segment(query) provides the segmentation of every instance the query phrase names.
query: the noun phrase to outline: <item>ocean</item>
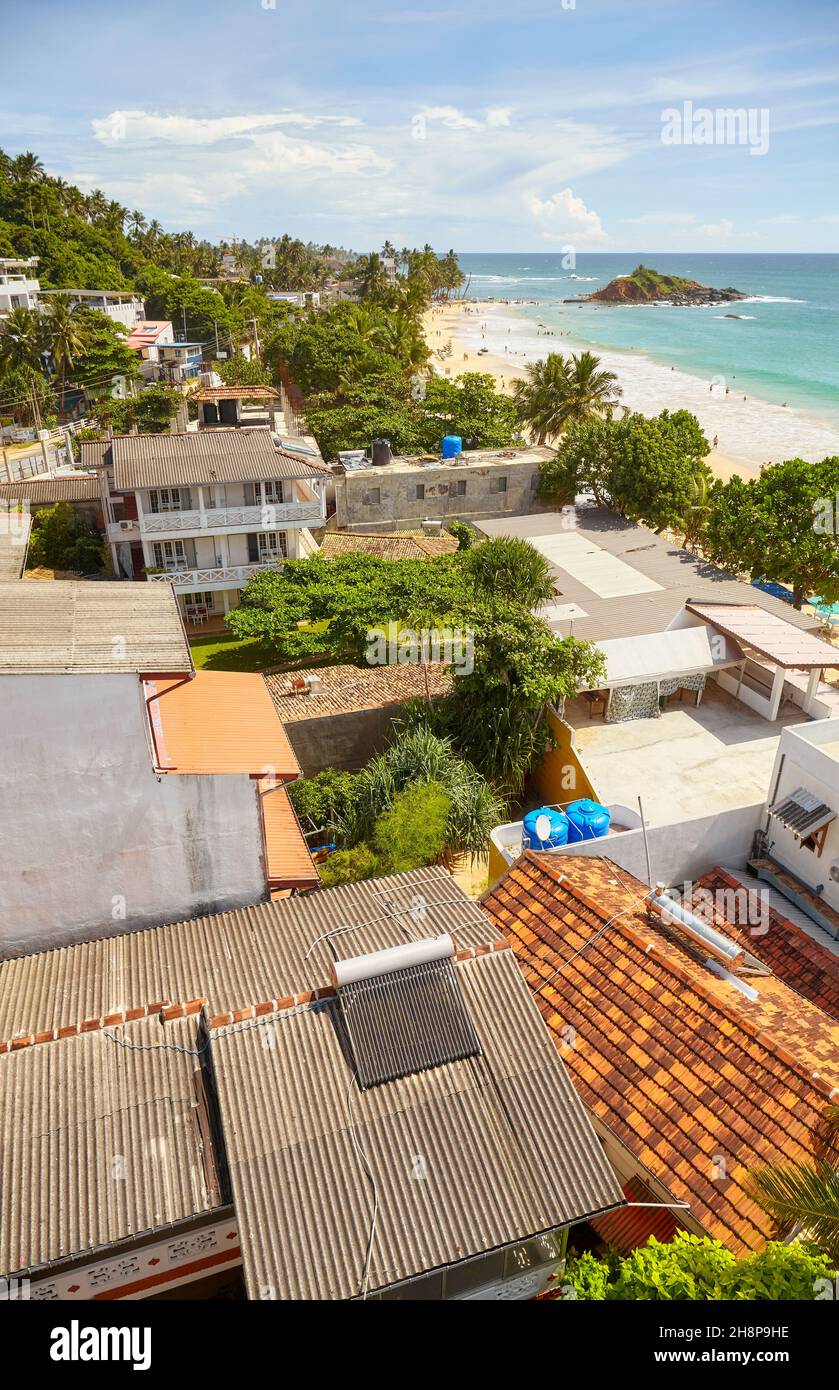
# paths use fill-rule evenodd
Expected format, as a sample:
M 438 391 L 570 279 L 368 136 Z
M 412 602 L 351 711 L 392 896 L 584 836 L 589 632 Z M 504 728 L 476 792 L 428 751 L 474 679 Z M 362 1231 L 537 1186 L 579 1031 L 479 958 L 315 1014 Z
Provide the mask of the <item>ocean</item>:
M 677 254 L 629 253 L 578 253 L 572 269 L 560 253 L 496 254 L 459 254 L 460 265 L 469 279 L 468 298 L 499 301 L 482 333 L 473 325 L 468 340 L 512 361 L 586 347 L 608 356 L 603 363 L 620 371 L 620 362 L 629 381 L 626 403 L 649 412 L 657 390 L 669 386 L 667 405 L 679 382 L 693 402 L 708 400 L 707 425 L 720 433 L 720 447 L 761 462 L 769 457 L 816 456 L 839 451 L 839 255 Z M 630 273 L 641 262 L 659 271 L 687 277 L 716 288 L 734 287 L 749 296 L 745 301 L 706 307 L 567 305 L 562 300 L 605 287 L 613 278 Z M 755 410 L 763 401 L 779 409 L 765 412 L 761 428 L 755 430 Z M 732 405 L 727 415 L 720 410 L 720 397 Z M 773 430 L 785 436 L 772 447 Z M 661 369 L 675 373 L 664 383 Z

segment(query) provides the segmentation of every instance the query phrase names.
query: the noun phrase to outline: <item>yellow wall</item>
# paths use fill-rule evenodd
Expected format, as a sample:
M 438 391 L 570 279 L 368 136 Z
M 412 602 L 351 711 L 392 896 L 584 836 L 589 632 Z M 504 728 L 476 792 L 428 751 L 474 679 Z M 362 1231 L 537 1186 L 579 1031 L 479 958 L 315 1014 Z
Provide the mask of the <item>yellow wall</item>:
M 547 753 L 541 765 L 534 775 L 534 784 L 546 804 L 563 803 L 585 797 L 598 801 L 599 797 L 572 746 L 573 732 L 570 726 L 548 709 L 547 718 L 556 742 L 556 747 Z

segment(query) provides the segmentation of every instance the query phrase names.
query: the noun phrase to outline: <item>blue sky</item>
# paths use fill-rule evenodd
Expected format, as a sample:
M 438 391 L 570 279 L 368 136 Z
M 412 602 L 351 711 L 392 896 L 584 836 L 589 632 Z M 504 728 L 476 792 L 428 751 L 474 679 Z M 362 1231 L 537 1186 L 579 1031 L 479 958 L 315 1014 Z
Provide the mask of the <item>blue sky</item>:
M 0 144 L 11 153 L 36 150 L 51 172 L 141 209 L 171 230 L 186 227 L 212 238 L 289 234 L 363 249 L 390 241 L 470 251 L 592 250 L 839 251 L 839 7 L 836 0 L 493 0 L 225 0 L 150 0 L 126 6 L 94 0 L 0 0 L 5 41 L 22 60 L 4 64 L 0 103 Z M 722 109 L 753 111 L 752 130 L 728 143 L 662 143 L 664 121 L 686 131 L 685 102 L 693 102 L 694 121 Z

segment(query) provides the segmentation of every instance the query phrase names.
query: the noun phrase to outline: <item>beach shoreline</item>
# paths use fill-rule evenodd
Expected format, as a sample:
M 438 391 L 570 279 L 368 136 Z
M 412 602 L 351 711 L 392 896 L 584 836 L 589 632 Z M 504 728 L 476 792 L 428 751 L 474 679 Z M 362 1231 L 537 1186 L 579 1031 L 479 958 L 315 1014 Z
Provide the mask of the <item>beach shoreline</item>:
M 464 372 L 479 371 L 490 373 L 504 390 L 510 393 L 514 381 L 524 376 L 527 364 L 551 353 L 594 352 L 603 367 L 616 372 L 622 390 L 621 405 L 651 416 L 663 410 L 687 409 L 696 415 L 710 442 L 717 435 L 719 444 L 706 457 L 714 476 L 725 481 L 734 476 L 752 480 L 767 463 L 794 457 L 817 459 L 839 451 L 839 441 L 833 437 L 830 426 L 803 410 L 726 392 L 677 367 L 668 367 L 637 351 L 594 346 L 574 339 L 570 333 L 534 326 L 530 320 L 516 314 L 517 302 L 469 299 L 434 305 L 424 315 L 424 328 L 435 371 L 453 378 Z

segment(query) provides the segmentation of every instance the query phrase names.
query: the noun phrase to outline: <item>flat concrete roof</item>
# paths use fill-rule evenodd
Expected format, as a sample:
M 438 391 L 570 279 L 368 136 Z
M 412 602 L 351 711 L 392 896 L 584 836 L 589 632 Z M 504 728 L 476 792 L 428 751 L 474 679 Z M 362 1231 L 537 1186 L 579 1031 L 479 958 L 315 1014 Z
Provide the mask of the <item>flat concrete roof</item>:
M 582 505 L 568 510 L 475 520 L 473 525 L 487 537 L 508 536 L 527 539 L 549 559 L 556 575 L 558 615 L 551 625 L 556 634 L 595 641 L 663 632 L 690 601 L 711 604 L 747 604 L 779 617 L 792 629 L 817 633 L 819 625 L 814 615 L 802 613 L 646 529 L 598 506 Z M 561 613 L 564 605 L 575 606 L 566 616 Z
M 786 705 L 783 717 L 772 723 L 722 690 L 714 681 L 707 682 L 699 708 L 687 701 L 670 704 L 658 719 L 640 719 L 608 724 L 599 717 L 591 718 L 586 702 L 580 698 L 566 703 L 565 718 L 575 729 L 575 748 L 602 804 L 620 803 L 637 809 L 637 797 L 642 796 L 645 817 L 653 826 L 674 823 L 766 802 L 781 731 L 808 718 L 799 708 Z
M 389 464 L 374 466 L 371 462 L 367 467 L 344 469 L 340 461 L 332 465 L 338 473 L 345 471 L 350 478 L 362 474 L 374 474 L 386 476 L 395 472 L 406 473 L 437 469 L 468 469 L 474 467 L 507 467 L 525 464 L 535 465 L 553 458 L 556 452 L 549 447 L 537 446 L 525 446 L 499 449 L 468 450 L 456 457 L 445 459 L 438 455 L 394 456 Z

